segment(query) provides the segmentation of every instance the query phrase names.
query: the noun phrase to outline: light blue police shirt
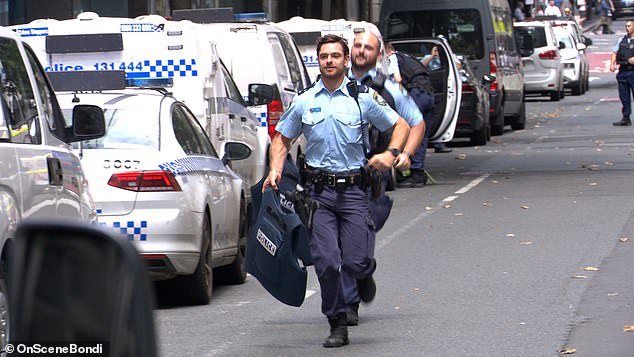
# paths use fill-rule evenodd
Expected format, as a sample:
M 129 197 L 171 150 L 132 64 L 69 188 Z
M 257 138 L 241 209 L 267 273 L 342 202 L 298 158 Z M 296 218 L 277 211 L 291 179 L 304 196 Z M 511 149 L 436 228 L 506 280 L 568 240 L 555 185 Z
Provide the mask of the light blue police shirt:
M 620 45 L 622 41 L 625 37 L 626 36 L 622 36 L 620 37 L 619 37 L 615 45 L 612 50 L 615 53 L 617 53 L 619 49 Z M 628 37 L 628 44 L 630 44 L 634 38 L 632 38 Z
M 286 137 L 292 139 L 296 138 L 303 132 L 307 142 L 305 153 L 307 163 L 312 167 L 331 172 L 343 172 L 358 169 L 364 166 L 365 160 L 360 110 L 363 114 L 363 123 L 371 123 L 380 130 L 384 131 L 393 126 L 399 117 L 375 91 L 368 87 L 368 93 L 359 93 L 359 107 L 346 88 L 349 78 L 344 78 L 342 85 L 331 94 L 324 86 L 321 80 L 305 92 L 295 97 L 291 106 L 283 115 L 278 123 L 276 130 Z
M 411 127 L 421 123 L 423 120 L 423 116 L 418 107 L 413 99 L 399 83 L 389 78 L 387 78 L 384 84 L 384 88 L 392 95 L 397 113 L 406 120 Z M 373 68 L 356 80 L 364 79 L 368 74 L 374 79 L 377 75 L 377 69 Z M 348 74 L 350 78 L 354 78 L 354 77 L 350 68 Z

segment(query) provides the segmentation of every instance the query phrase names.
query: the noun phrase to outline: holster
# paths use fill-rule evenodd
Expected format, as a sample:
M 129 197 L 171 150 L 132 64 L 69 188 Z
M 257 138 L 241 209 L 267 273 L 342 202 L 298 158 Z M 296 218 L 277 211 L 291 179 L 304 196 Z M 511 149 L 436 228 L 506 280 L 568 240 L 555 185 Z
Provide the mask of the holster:
M 381 172 L 373 167 L 367 165 L 362 168 L 362 176 L 365 180 L 365 187 L 361 188 L 365 190 L 369 186 L 371 190 L 372 194 L 372 198 L 376 199 L 381 196 L 382 191 L 382 187 Z
M 306 160 L 304 153 L 302 153 L 298 155 L 297 160 L 297 165 L 299 173 L 299 184 L 302 186 L 306 186 L 307 176 L 307 170 L 308 168 Z

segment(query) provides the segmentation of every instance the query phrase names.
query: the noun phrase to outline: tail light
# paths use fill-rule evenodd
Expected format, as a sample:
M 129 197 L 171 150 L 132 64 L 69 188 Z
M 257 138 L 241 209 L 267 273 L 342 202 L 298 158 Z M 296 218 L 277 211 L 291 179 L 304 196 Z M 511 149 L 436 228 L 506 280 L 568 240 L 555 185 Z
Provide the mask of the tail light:
M 495 53 L 496 52 L 490 52 L 489 56 L 490 62 L 490 75 L 494 76 L 495 80 L 490 83 L 490 90 L 492 91 L 496 91 L 497 89 L 498 84 L 497 79 L 497 57 Z
M 132 172 L 126 172 L 116 173 L 111 176 L 108 182 L 108 185 L 126 190 L 138 192 L 155 192 L 178 191 L 183 191 L 171 172 L 167 171 L 134 171 Z
M 555 50 L 549 50 L 544 52 L 543 52 L 538 55 L 539 58 L 545 60 L 557 60 L 560 58 L 559 53 Z
M 276 134 L 276 127 L 283 113 L 283 106 L 281 100 L 274 100 L 267 105 L 268 129 L 268 133 L 272 141 Z
M 462 93 L 472 93 L 474 92 L 474 88 L 471 84 L 467 83 L 463 83 L 462 86 Z

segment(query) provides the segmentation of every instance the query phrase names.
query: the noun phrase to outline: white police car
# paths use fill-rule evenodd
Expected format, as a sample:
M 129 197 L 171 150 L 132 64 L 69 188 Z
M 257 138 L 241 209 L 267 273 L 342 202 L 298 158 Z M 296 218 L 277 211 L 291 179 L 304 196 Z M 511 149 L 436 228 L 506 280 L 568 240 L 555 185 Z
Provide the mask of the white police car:
M 146 262 L 152 279 L 180 279 L 179 293 L 185 297 L 185 302 L 193 304 L 206 304 L 210 300 L 213 283 L 213 268 L 223 267 L 222 276 L 229 283 L 241 283 L 245 282 L 244 258 L 246 245 L 247 204 L 250 199 L 248 187 L 241 177 L 231 171 L 230 160 L 246 159 L 252 151 L 243 143 L 229 142 L 225 144 L 225 157 L 221 158 L 196 118 L 186 106 L 172 97 L 165 89 L 133 89 L 103 90 L 126 81 L 124 71 L 92 72 L 49 72 L 62 109 L 69 113 L 76 104 L 99 103 L 106 118 L 106 134 L 103 138 L 83 142 L 76 148 L 88 178 L 97 209 L 99 224 L 113 229 L 134 242 Z M 64 91 L 79 86 L 85 90 L 97 90 L 90 93 L 78 93 Z

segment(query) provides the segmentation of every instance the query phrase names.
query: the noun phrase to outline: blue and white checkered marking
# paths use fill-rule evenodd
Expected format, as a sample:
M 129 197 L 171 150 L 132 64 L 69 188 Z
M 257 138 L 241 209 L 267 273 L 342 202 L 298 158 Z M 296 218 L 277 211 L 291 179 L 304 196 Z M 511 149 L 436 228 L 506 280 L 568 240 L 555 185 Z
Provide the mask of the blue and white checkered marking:
M 130 23 L 126 24 L 120 24 L 120 32 L 124 33 L 125 32 L 164 32 L 164 24 L 140 23 Z
M 147 60 L 143 61 L 143 67 L 148 71 L 136 72 L 127 72 L 126 75 L 129 78 L 167 78 L 192 76 L 193 77 L 198 76 L 198 72 L 196 68 L 196 59 L 165 60 L 159 60 Z
M 113 222 L 113 228 L 118 229 L 120 234 L 127 236 L 128 239 L 133 241 L 136 238 L 141 241 L 147 241 L 147 234 L 144 232 L 147 227 L 147 221 L 133 222 L 135 221 L 128 221 L 124 223 L 126 224 L 121 224 L 124 222 Z
M 133 222 L 135 221 L 128 221 L 124 222 L 113 222 L 111 227 L 119 233 L 125 236 L 132 241 L 136 240 L 143 241 L 147 241 L 146 227 L 147 229 L 147 221 Z M 98 223 L 104 227 L 108 227 L 107 223 L 103 222 Z
M 258 116 L 258 121 L 261 127 L 267 127 L 267 113 L 265 112 L 261 112 Z

